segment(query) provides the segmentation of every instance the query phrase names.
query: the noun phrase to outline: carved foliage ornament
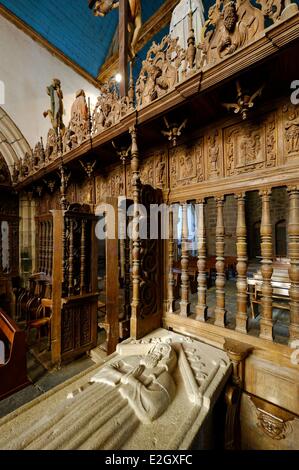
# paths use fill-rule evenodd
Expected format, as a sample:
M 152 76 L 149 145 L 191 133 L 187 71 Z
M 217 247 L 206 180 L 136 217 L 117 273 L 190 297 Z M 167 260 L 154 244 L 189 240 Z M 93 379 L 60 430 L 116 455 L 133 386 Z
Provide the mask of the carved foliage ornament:
M 258 407 L 257 412 L 258 425 L 266 435 L 275 440 L 281 440 L 286 438 L 286 437 L 292 430 L 291 424 L 287 421 L 285 421 L 259 408 Z

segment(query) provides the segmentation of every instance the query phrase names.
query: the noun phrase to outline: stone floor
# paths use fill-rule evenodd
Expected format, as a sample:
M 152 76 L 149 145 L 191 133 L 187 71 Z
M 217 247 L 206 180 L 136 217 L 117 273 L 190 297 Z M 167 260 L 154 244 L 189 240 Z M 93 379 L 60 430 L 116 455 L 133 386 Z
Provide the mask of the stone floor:
M 32 349 L 27 354 L 27 369 L 28 377 L 32 383 L 32 384 L 0 402 L 0 418 L 10 413 L 16 409 L 29 402 L 53 388 L 62 383 L 93 366 L 96 363 L 101 362 L 106 354 L 100 346 L 98 346 L 90 356 L 84 355 L 71 363 L 64 365 L 58 370 L 47 370 L 36 357 L 36 350 L 34 354 Z M 98 345 L 100 345 L 105 341 L 105 335 L 103 330 L 98 330 Z M 40 353 L 41 358 L 46 362 L 45 357 L 47 351 L 45 348 L 45 351 Z M 43 347 L 40 349 L 43 351 Z
M 47 371 L 29 351 L 27 354 L 27 364 L 28 376 L 32 383 L 24 389 L 1 401 L 0 402 L 0 418 L 4 416 L 48 391 L 52 388 L 64 382 L 95 364 L 89 357 L 85 355 L 69 364 L 62 366 L 60 370 Z

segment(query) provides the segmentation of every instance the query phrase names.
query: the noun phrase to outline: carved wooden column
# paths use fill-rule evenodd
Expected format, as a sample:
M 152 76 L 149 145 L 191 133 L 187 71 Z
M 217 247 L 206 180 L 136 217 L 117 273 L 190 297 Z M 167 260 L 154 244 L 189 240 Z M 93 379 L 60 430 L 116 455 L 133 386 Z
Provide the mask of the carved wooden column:
M 215 325 L 224 327 L 226 323 L 225 296 L 225 273 L 224 250 L 224 239 L 225 231 L 223 214 L 224 202 L 224 196 L 216 198 L 217 215 L 216 232 L 216 297 L 215 320 Z
M 85 258 L 86 258 L 85 253 L 86 233 L 85 234 L 86 226 L 86 220 L 82 219 L 81 224 L 81 237 L 80 258 L 80 294 L 82 295 L 85 291 L 85 271 L 86 267 Z
M 197 213 L 198 217 L 197 219 L 198 253 L 198 260 L 197 264 L 198 270 L 198 275 L 197 279 L 198 287 L 198 301 L 196 307 L 196 319 L 200 321 L 207 321 L 207 311 L 208 309 L 206 301 L 207 295 L 207 286 L 206 263 L 206 231 L 204 213 L 205 200 L 201 200 L 197 202 Z
M 186 202 L 182 206 L 182 245 L 181 268 L 181 290 L 180 313 L 181 316 L 186 316 L 190 313 L 189 290 L 189 281 L 188 266 L 189 262 L 188 247 L 188 218 L 187 209 L 188 207 Z
M 295 187 L 293 188 L 289 188 L 289 212 L 288 235 L 288 256 L 290 260 L 289 276 L 291 284 L 289 293 L 290 299 L 290 316 L 289 339 L 289 344 L 294 340 L 299 339 L 299 187 Z
M 50 260 L 50 222 L 48 221 L 45 222 L 46 228 L 46 257 L 45 270 L 46 274 L 49 274 Z
M 173 314 L 174 310 L 174 305 L 175 301 L 174 294 L 174 276 L 173 272 L 174 262 L 174 238 L 173 240 L 174 235 L 173 230 L 174 232 L 173 221 L 173 211 L 170 205 L 169 218 L 169 229 L 168 252 L 168 312 Z
M 262 199 L 262 209 L 261 232 L 261 244 L 262 266 L 261 270 L 263 279 L 262 286 L 262 310 L 260 322 L 260 337 L 269 340 L 273 341 L 273 331 L 272 308 L 272 295 L 273 291 L 271 281 L 273 270 L 273 261 L 272 238 L 272 229 L 270 209 L 270 204 L 271 190 L 263 190 L 259 192 Z
M 140 256 L 140 250 L 141 246 L 139 230 L 134 235 L 132 250 L 132 281 L 133 287 L 131 309 L 131 336 L 137 336 L 138 327 L 137 323 L 140 309 L 140 269 L 141 265 Z M 134 210 L 134 220 L 136 224 L 139 219 L 139 210 L 138 205 L 140 201 L 140 182 L 139 159 L 139 152 L 137 142 L 137 130 L 135 125 L 130 130 L 132 142 L 131 153 L 132 185 Z
M 53 267 L 53 222 L 51 219 L 50 226 L 50 275 L 52 275 Z
M 245 207 L 245 194 L 241 193 L 236 196 L 238 208 L 237 217 L 237 229 L 236 227 L 237 244 L 237 299 L 236 330 L 247 334 L 248 328 L 247 303 L 247 264 L 248 260 L 247 255 L 247 242 L 246 238 L 247 234 L 246 226 Z
M 70 218 L 69 223 L 69 228 L 70 232 L 69 235 L 69 263 L 68 284 L 68 295 L 71 296 L 73 292 L 73 271 L 74 267 L 73 265 L 74 259 L 73 255 L 74 247 L 74 222 L 72 218 Z

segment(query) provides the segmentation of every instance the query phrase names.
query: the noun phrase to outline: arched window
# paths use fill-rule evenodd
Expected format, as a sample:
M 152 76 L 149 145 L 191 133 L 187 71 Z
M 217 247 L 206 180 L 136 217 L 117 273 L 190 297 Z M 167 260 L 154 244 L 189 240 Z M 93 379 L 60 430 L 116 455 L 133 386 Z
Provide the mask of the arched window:
M 275 251 L 276 257 L 286 257 L 287 255 L 287 241 L 286 224 L 286 220 L 283 219 L 276 223 L 275 228 Z

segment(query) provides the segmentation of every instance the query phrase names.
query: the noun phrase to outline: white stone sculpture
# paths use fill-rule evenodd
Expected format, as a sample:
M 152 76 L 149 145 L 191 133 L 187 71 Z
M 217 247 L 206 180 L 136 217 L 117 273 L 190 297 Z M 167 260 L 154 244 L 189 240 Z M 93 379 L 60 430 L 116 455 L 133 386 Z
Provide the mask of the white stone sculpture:
M 159 329 L 140 340 L 129 340 L 117 346 L 117 351 L 109 357 L 104 365 L 99 365 L 40 397 L 0 421 L 0 449 L 85 450 L 116 450 L 120 449 L 137 450 L 189 449 L 200 432 L 205 434 L 205 426 L 212 408 L 229 376 L 231 368 L 227 355 L 222 351 L 185 336 Z

